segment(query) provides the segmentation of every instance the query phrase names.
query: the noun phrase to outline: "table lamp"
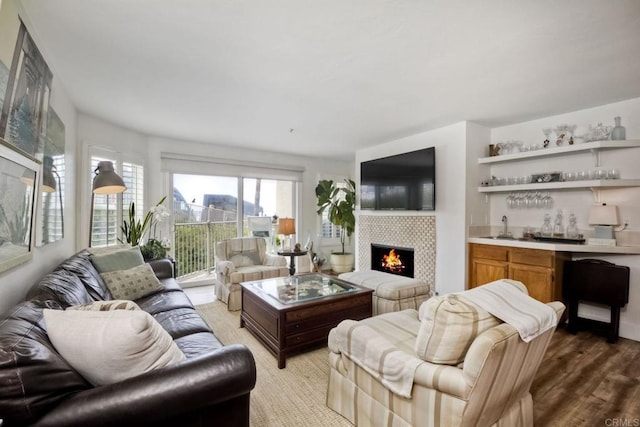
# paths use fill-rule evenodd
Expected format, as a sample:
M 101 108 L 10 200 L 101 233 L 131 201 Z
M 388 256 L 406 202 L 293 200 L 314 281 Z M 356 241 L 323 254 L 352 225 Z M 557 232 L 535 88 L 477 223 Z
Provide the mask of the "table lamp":
M 281 234 L 285 236 L 283 240 L 282 250 L 285 252 L 288 251 L 292 251 L 291 236 L 295 234 L 295 218 L 280 218 L 278 225 L 278 234 Z
M 615 246 L 616 244 L 614 233 L 614 226 L 619 225 L 620 223 L 617 208 L 615 205 L 608 205 L 605 203 L 593 205 L 590 212 L 588 221 L 590 225 L 594 225 L 594 237 L 589 239 L 588 244 L 593 245 Z

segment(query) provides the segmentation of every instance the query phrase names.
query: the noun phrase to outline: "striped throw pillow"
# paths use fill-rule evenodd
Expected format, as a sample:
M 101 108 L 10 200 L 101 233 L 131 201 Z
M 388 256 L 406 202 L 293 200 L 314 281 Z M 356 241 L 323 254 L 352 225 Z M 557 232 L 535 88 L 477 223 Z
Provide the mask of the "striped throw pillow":
M 475 305 L 463 300 L 456 295 L 450 295 L 432 297 L 421 305 L 419 311 L 419 316 L 421 323 L 416 341 L 415 350 L 420 358 L 431 363 L 455 365 L 463 361 L 468 349 L 475 338 L 484 331 L 501 323 L 499 320 L 486 311 Z
M 66 310 L 94 311 L 100 311 L 123 310 L 140 310 L 139 306 L 135 302 L 128 300 L 107 300 L 105 301 L 97 301 L 92 303 L 81 305 L 67 307 Z

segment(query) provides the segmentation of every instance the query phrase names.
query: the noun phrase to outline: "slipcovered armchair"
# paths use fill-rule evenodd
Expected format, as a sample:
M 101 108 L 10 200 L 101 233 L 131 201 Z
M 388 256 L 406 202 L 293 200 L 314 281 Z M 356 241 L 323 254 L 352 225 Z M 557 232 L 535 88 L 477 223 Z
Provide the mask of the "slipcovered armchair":
M 412 309 L 384 314 L 359 321 L 345 320 L 329 333 L 330 372 L 326 405 L 356 425 L 377 426 L 533 426 L 533 404 L 530 387 L 565 306 L 559 302 L 543 304 L 526 295 L 526 288 L 519 282 L 503 280 L 501 286 L 510 286 L 527 299 L 513 317 L 505 316 L 510 323 L 503 322 L 485 310 L 487 304 L 466 295 L 482 287 L 456 294 L 434 297 L 422 304 L 418 311 Z M 538 325 L 532 329 L 527 325 L 530 305 L 535 307 Z M 517 299 L 498 290 L 498 299 L 510 304 Z M 491 283 L 485 296 L 497 289 Z
M 236 311 L 241 309 L 241 288 L 239 284 L 243 282 L 290 275 L 286 258 L 266 253 L 266 243 L 263 237 L 244 237 L 242 238 L 234 238 L 218 242 L 216 246 L 216 272 L 217 276 L 216 291 L 216 297 L 227 305 L 229 311 Z

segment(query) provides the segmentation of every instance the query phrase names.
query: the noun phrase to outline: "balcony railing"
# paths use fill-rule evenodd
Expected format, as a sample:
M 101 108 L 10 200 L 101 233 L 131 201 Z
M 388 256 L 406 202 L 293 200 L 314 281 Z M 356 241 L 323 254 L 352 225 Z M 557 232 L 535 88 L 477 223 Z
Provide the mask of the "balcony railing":
M 220 221 L 218 222 L 199 222 L 175 224 L 175 243 L 174 254 L 177 265 L 177 272 L 179 277 L 189 276 L 195 273 L 203 273 L 212 272 L 215 267 L 214 260 L 216 243 L 219 241 L 237 237 L 237 221 Z

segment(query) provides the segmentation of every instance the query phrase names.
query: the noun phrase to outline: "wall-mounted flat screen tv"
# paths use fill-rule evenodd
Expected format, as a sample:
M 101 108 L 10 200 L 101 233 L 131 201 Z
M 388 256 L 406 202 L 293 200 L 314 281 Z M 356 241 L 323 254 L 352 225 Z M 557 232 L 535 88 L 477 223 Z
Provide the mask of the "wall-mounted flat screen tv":
M 361 187 L 360 201 L 361 209 L 368 210 L 405 210 L 428 211 L 435 210 L 435 148 L 431 147 L 415 151 L 367 161 L 361 163 Z

